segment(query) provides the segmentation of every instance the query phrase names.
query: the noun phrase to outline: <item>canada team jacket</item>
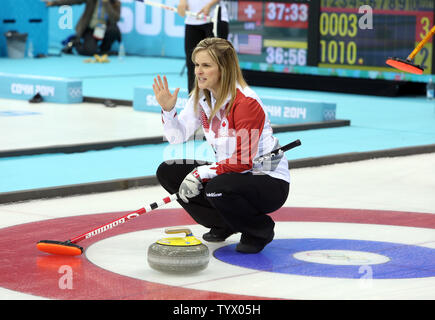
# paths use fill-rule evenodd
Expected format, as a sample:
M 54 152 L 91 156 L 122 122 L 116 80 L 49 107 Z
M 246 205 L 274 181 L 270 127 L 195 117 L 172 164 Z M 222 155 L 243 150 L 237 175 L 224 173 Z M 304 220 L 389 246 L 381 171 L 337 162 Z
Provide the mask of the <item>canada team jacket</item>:
M 265 174 L 290 182 L 290 176 L 287 158 L 282 154 L 273 160 L 259 164 L 253 164 L 254 159 L 270 152 L 279 146 L 278 139 L 273 136 L 273 131 L 263 104 L 254 91 L 248 87 L 243 88 L 238 86 L 235 100 L 233 106 L 227 115 L 224 108 L 230 99 L 228 96 L 227 101 L 210 122 L 209 118 L 212 110 L 208 105 L 204 97 L 200 98 L 197 112 L 195 112 L 193 97 L 190 97 L 182 111 L 178 114 L 175 108 L 168 112 L 162 110 L 162 118 L 164 133 L 169 143 L 181 143 L 187 141 L 201 125 L 207 141 L 215 152 L 216 162 L 210 165 L 200 165 L 197 169 L 202 180 L 206 181 L 220 174 L 231 172 Z M 212 106 L 217 101 L 212 97 Z

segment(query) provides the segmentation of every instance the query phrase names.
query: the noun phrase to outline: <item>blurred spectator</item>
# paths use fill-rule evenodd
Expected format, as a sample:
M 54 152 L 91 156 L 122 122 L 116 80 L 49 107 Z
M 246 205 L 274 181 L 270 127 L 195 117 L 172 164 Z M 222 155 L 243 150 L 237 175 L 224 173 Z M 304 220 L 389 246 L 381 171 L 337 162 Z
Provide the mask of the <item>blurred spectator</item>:
M 46 6 L 50 7 L 53 6 L 72 5 L 86 3 L 84 11 L 75 28 L 76 36 L 69 40 L 62 52 L 71 54 L 74 47 L 79 55 L 91 56 L 95 54 L 105 54 L 109 52 L 112 46 L 115 41 L 121 42 L 121 33 L 116 23 L 120 20 L 121 4 L 119 0 L 56 0 L 46 2 Z

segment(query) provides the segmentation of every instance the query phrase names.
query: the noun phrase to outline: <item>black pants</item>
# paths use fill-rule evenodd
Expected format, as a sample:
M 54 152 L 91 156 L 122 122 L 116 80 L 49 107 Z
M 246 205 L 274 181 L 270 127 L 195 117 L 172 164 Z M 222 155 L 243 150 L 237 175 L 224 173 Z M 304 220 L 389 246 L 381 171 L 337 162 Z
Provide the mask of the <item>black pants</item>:
M 102 39 L 100 45 L 93 35 L 94 30 L 89 28 L 86 29 L 81 38 L 77 40 L 74 44 L 78 54 L 86 56 L 92 56 L 95 54 L 104 54 L 109 52 L 112 46 L 115 41 L 121 41 L 121 34 L 119 28 L 115 25 L 108 25 L 103 39 Z
M 280 179 L 273 178 L 267 175 L 254 175 L 250 173 L 226 173 L 218 176 L 205 183 L 200 195 L 190 199 L 188 204 L 179 199 L 181 205 L 197 223 L 206 227 L 242 233 L 241 241 L 245 243 L 262 244 L 272 237 L 275 224 L 271 217 L 267 214 L 278 210 L 286 201 L 289 191 L 289 183 Z M 157 171 L 157 178 L 164 189 L 172 194 L 178 192 L 181 183 L 187 174 L 199 165 L 204 164 L 193 160 L 176 160 L 171 164 L 164 162 L 160 165 Z
M 209 23 L 201 25 L 185 25 L 185 41 L 184 45 L 186 58 L 186 63 L 188 75 L 188 93 L 194 88 L 195 73 L 194 75 L 194 64 L 192 61 L 191 56 L 193 51 L 199 42 L 204 39 L 210 37 L 214 37 L 213 32 L 213 23 Z M 217 36 L 220 38 L 227 39 L 229 32 L 229 24 L 226 22 L 220 20 L 220 10 L 219 10 L 217 30 Z

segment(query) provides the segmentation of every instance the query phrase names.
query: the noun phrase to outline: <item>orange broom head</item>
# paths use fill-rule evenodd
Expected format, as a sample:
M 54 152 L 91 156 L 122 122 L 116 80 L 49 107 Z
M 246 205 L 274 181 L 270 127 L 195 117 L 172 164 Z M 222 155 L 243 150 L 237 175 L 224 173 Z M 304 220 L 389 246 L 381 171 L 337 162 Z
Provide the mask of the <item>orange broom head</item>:
M 43 252 L 44 252 L 57 255 L 63 255 L 72 256 L 81 255 L 83 252 L 83 248 L 77 245 L 67 241 L 64 242 L 48 240 L 42 240 L 37 243 L 37 249 Z
M 420 75 L 423 74 L 424 69 L 421 67 L 414 64 L 409 60 L 406 60 L 398 58 L 389 58 L 385 63 L 399 70 L 406 72 Z

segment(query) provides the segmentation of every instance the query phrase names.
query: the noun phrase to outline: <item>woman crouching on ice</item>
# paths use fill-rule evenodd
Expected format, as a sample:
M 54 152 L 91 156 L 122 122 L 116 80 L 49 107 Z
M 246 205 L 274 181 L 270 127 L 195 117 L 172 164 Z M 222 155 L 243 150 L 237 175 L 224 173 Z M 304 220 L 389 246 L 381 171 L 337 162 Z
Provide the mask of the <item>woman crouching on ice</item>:
M 278 139 L 274 137 L 272 129 L 262 102 L 253 90 L 249 88 L 242 75 L 235 50 L 229 41 L 218 38 L 208 38 L 201 41 L 193 51 L 192 58 L 195 65 L 195 86 L 184 109 L 178 115 L 175 108 L 179 87 L 172 94 L 169 90 L 167 78 L 158 76 L 154 81 L 153 88 L 156 99 L 162 108 L 162 120 L 165 135 L 170 143 L 182 143 L 192 136 L 201 125 L 207 141 L 215 152 L 216 162 L 210 163 L 189 159 L 174 160 L 169 163 L 163 162 L 157 170 L 157 177 L 161 185 L 171 194 L 179 192 L 180 198 L 179 203 L 197 223 L 211 229 L 202 236 L 205 241 L 214 242 L 223 241 L 234 233 L 242 233 L 236 251 L 244 253 L 259 253 L 274 237 L 274 221 L 268 214 L 278 210 L 286 201 L 289 191 L 290 176 L 287 158 L 282 154 L 269 161 L 254 165 L 253 160 L 279 147 Z

